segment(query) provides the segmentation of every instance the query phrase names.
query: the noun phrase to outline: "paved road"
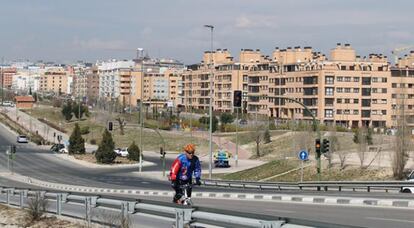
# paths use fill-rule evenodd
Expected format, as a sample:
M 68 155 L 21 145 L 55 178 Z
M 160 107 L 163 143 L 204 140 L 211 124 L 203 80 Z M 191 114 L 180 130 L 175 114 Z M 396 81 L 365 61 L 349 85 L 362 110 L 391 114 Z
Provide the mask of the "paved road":
M 344 224 L 368 227 L 414 227 L 413 210 L 409 209 L 381 208 L 365 207 L 314 205 L 294 203 L 266 202 L 255 202 L 243 200 L 239 201 L 234 200 L 194 199 L 197 205 L 239 211 L 252 212 L 273 215 L 293 217 Z M 48 151 L 36 149 L 25 148 L 18 152 L 15 167 L 15 172 L 24 175 L 47 181 L 67 184 L 111 188 L 132 188 L 166 190 L 170 190 L 168 182 L 139 177 L 130 174 L 131 168 L 126 168 L 117 170 L 103 169 L 93 169 L 87 168 L 58 159 L 51 155 Z M 15 137 L 2 127 L 0 125 L 0 145 L 7 145 L 14 143 Z M 344 192 L 342 196 L 365 197 L 400 197 L 402 195 L 395 196 L 385 194 L 349 193 Z M 286 191 L 277 193 L 300 194 L 325 194 L 338 195 L 337 192 L 320 193 L 310 192 Z M 0 155 L 0 171 L 5 171 L 7 163 L 5 158 L 5 154 L 1 150 Z M 12 181 L 1 180 L 0 184 L 12 185 L 18 187 L 22 187 L 27 185 L 16 183 Z M 225 191 L 225 190 L 206 187 L 195 190 L 198 191 Z M 170 198 L 156 198 L 165 201 L 170 201 Z M 402 197 L 408 198 L 412 198 L 412 195 L 403 195 Z M 249 190 L 245 192 L 257 192 L 257 190 Z

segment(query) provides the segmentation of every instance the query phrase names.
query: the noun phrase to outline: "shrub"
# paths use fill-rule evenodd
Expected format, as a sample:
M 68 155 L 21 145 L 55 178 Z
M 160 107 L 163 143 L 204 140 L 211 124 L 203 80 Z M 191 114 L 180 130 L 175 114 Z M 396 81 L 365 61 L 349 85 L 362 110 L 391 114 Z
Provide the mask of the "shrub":
M 75 124 L 75 127 L 69 139 L 69 146 L 68 150 L 69 154 L 84 154 L 85 152 L 85 140 L 82 138 L 79 126 L 78 124 Z
M 80 130 L 81 135 L 89 134 L 90 133 L 89 126 L 83 126 Z
M 30 222 L 36 221 L 40 219 L 45 212 L 47 208 L 47 201 L 44 196 L 41 195 L 40 192 L 36 192 L 34 197 L 30 198 L 28 202 L 28 217 Z
M 53 99 L 52 104 L 53 107 L 57 107 L 58 108 L 62 107 L 62 101 L 59 99 Z
M 98 163 L 102 163 L 107 164 L 113 163 L 116 158 L 116 154 L 114 151 L 115 145 L 110 132 L 106 129 L 105 130 L 103 134 L 102 139 L 102 140 L 95 154 L 95 157 Z
M 94 145 L 98 144 L 97 143 L 96 139 L 91 139 L 89 140 L 90 144 Z
M 135 161 L 139 161 L 140 157 L 140 151 L 139 147 L 135 144 L 135 141 L 133 141 L 131 145 L 128 148 L 128 159 L 131 160 Z

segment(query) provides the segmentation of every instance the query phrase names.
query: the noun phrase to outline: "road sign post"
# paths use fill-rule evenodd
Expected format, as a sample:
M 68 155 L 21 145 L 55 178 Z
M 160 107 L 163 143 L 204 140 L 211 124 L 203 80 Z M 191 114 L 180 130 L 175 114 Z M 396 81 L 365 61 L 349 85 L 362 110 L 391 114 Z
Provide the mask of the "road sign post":
M 308 160 L 308 155 L 309 155 L 307 151 L 303 150 L 299 152 L 298 156 L 301 161 L 301 177 L 300 182 L 303 182 L 303 168 L 304 164 L 303 166 L 304 161 Z

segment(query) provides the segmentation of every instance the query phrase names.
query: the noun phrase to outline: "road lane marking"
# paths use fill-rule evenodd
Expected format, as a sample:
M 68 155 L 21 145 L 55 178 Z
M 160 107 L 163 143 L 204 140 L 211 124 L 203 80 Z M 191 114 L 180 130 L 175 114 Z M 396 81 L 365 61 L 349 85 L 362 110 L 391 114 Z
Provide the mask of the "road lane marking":
M 275 209 L 267 209 L 264 211 L 269 212 L 285 213 L 296 213 L 296 211 L 283 210 Z
M 414 221 L 410 220 L 394 219 L 385 218 L 371 217 L 365 217 L 366 219 L 375 220 L 380 220 L 387 221 L 398 222 L 413 223 L 414 223 Z

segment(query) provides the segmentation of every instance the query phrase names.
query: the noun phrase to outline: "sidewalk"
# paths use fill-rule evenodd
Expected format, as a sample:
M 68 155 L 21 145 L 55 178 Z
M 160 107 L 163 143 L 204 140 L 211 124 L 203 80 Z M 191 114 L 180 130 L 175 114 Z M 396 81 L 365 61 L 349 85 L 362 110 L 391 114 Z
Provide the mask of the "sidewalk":
M 68 141 L 70 136 L 58 130 L 53 128 L 46 124 L 15 108 L 6 107 L 3 109 L 5 112 L 5 114 L 13 120 L 17 122 L 20 126 L 24 128 L 28 131 L 33 133 L 37 133 L 49 142 L 56 143 L 58 142 L 57 138 L 58 134 L 62 136 L 62 141 Z M 86 152 L 90 153 L 97 149 L 97 145 L 92 145 L 85 142 L 85 146 Z

